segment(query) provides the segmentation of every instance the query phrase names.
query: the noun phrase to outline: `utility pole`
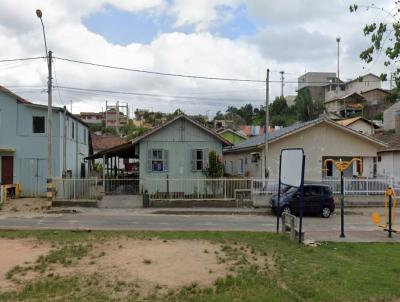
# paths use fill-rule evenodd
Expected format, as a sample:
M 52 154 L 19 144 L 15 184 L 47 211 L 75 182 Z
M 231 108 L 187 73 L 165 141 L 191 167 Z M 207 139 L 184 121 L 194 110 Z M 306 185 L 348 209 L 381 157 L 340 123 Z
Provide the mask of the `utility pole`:
M 270 73 L 269 69 L 267 69 L 266 82 L 266 100 L 265 119 L 265 126 L 264 133 L 265 137 L 264 156 L 264 169 L 265 167 L 264 176 L 265 178 L 269 178 L 268 163 L 268 156 L 269 148 L 268 150 L 269 130 L 269 73 Z
M 284 71 L 280 71 L 281 76 L 280 81 L 281 79 L 281 97 L 284 98 L 284 84 L 285 86 L 284 81 Z
M 48 178 L 51 184 L 52 172 L 52 51 L 49 51 L 48 54 Z
M 37 8 L 36 12 L 36 16 L 40 19 L 41 22 L 44 41 L 46 55 L 48 70 L 48 123 L 47 127 L 48 139 L 48 160 L 47 167 L 48 165 L 47 178 L 47 196 L 50 201 L 53 197 L 52 174 L 52 51 L 48 51 L 44 24 L 42 18 L 43 15 L 41 10 Z

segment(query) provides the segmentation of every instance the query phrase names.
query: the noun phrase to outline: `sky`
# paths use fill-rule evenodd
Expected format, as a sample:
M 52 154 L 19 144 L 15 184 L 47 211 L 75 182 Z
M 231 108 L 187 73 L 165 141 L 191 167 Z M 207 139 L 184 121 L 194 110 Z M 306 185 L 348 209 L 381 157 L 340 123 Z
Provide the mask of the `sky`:
M 340 76 L 343 80 L 355 78 L 361 74 L 391 72 L 383 67 L 383 55 L 375 63 L 367 65 L 359 59 L 360 52 L 369 45 L 367 38 L 363 36 L 363 27 L 370 22 L 391 22 L 388 14 L 374 7 L 367 9 L 373 1 L 364 0 L 180 0 L 0 0 L 0 60 L 44 56 L 45 52 L 41 24 L 35 13 L 36 8 L 42 9 L 48 47 L 56 58 L 53 62 L 54 85 L 59 86 L 102 91 L 88 91 L 54 88 L 53 101 L 56 106 L 66 106 L 74 112 L 103 110 L 106 102 L 113 103 L 117 101 L 128 104 L 131 111 L 137 108 L 168 112 L 172 112 L 179 108 L 189 114 L 206 114 L 211 117 L 219 110 L 224 112 L 228 106 L 240 106 L 250 103 L 257 107 L 265 103 L 265 83 L 222 81 L 165 76 L 102 68 L 64 61 L 58 58 L 64 58 L 127 68 L 168 73 L 214 77 L 249 79 L 264 81 L 266 77 L 266 70 L 270 68 L 270 100 L 280 95 L 280 70 L 285 72 L 284 95 L 295 95 L 297 78 L 306 71 L 324 71 L 337 72 L 337 36 L 341 36 L 340 51 Z M 46 104 L 47 67 L 45 58 L 28 61 L 0 63 L 0 84 L 33 102 Z M 390 11 L 393 7 L 394 0 L 380 0 L 378 5 Z M 355 2 L 360 5 L 357 14 L 349 13 L 349 5 Z

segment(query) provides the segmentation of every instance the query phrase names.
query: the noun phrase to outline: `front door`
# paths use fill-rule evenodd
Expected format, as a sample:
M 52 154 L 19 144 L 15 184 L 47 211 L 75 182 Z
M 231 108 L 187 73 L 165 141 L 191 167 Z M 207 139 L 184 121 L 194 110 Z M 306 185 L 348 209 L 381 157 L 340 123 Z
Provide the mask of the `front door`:
M 2 156 L 1 159 L 1 184 L 12 184 L 13 182 L 13 156 Z

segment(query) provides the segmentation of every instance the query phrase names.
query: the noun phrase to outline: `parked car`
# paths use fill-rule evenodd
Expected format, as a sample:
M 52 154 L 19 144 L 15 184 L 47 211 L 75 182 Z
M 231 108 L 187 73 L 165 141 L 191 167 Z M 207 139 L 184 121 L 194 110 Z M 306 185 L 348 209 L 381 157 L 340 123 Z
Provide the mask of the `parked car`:
M 304 184 L 304 202 L 303 215 L 320 215 L 325 218 L 329 218 L 335 209 L 335 203 L 331 188 L 328 185 L 320 183 L 307 183 Z M 285 186 L 282 190 L 280 203 L 280 207 L 278 207 L 278 193 L 272 196 L 270 201 L 272 209 L 275 214 L 280 210 L 280 215 L 284 212 L 291 213 L 295 215 L 299 214 L 301 192 L 300 188 Z

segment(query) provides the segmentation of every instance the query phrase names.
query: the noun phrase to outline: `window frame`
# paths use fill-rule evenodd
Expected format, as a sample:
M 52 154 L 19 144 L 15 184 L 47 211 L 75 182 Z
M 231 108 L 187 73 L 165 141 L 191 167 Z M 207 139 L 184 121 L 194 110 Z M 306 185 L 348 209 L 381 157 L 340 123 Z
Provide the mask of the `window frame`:
M 46 125 L 45 116 L 38 116 L 34 115 L 33 117 L 32 115 L 32 133 L 35 134 L 45 134 L 46 132 Z M 40 123 L 42 123 L 42 125 L 38 126 L 39 125 L 35 124 L 35 120 L 37 123 L 40 119 Z M 42 131 L 39 130 L 43 129 Z M 39 129 L 38 128 L 39 126 Z M 36 131 L 37 130 L 39 131 Z

